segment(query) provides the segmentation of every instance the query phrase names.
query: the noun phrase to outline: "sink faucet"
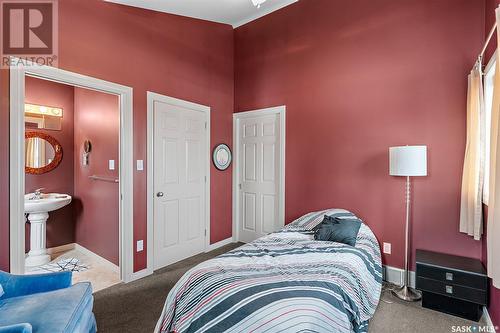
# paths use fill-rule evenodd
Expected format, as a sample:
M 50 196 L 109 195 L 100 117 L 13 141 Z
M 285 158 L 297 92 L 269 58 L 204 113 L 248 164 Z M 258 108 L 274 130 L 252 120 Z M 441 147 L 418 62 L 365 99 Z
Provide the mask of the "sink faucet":
M 42 191 L 46 188 L 40 188 L 35 190 L 33 199 L 37 200 L 41 199 L 42 193 Z

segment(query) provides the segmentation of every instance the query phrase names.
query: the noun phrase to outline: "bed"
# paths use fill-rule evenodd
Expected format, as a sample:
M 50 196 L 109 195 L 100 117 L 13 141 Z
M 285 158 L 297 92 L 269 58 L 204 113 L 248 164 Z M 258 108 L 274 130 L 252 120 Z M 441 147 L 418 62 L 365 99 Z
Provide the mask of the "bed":
M 212 332 L 216 333 L 227 332 L 367 332 L 369 320 L 373 315 L 380 299 L 382 279 L 381 255 L 378 242 L 369 227 L 362 223 L 354 247 L 340 243 L 314 240 L 311 230 L 322 221 L 324 215 L 335 216 L 347 219 L 356 219 L 355 215 L 343 209 L 331 209 L 307 214 L 296 220 L 277 233 L 273 233 L 196 266 L 187 272 L 168 294 L 162 314 L 157 324 L 155 332 Z

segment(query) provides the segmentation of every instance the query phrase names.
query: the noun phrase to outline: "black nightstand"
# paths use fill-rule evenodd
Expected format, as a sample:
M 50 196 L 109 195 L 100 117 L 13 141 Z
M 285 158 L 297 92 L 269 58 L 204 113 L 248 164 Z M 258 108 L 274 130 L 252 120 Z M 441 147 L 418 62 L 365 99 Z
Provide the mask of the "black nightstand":
M 421 250 L 417 250 L 416 255 L 416 288 L 422 291 L 422 306 L 426 308 L 432 309 L 475 321 L 479 321 L 482 315 L 483 306 L 486 306 L 488 302 L 488 278 L 485 270 L 480 260 Z

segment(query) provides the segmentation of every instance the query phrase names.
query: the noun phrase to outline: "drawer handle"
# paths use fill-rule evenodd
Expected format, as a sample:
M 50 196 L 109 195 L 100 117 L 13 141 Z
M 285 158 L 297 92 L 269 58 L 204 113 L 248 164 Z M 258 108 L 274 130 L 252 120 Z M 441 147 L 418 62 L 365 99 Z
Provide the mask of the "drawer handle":
M 446 280 L 451 281 L 453 281 L 453 273 L 446 273 Z
M 446 293 L 451 294 L 453 294 L 453 286 L 448 286 L 447 284 L 446 289 Z

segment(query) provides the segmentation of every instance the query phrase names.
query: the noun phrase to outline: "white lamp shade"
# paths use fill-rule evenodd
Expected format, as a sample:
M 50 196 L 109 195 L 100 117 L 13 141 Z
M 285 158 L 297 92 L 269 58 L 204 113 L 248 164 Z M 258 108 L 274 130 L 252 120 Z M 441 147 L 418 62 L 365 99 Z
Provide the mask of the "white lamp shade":
M 401 146 L 399 147 L 389 147 L 390 172 L 390 176 L 427 176 L 427 146 Z

